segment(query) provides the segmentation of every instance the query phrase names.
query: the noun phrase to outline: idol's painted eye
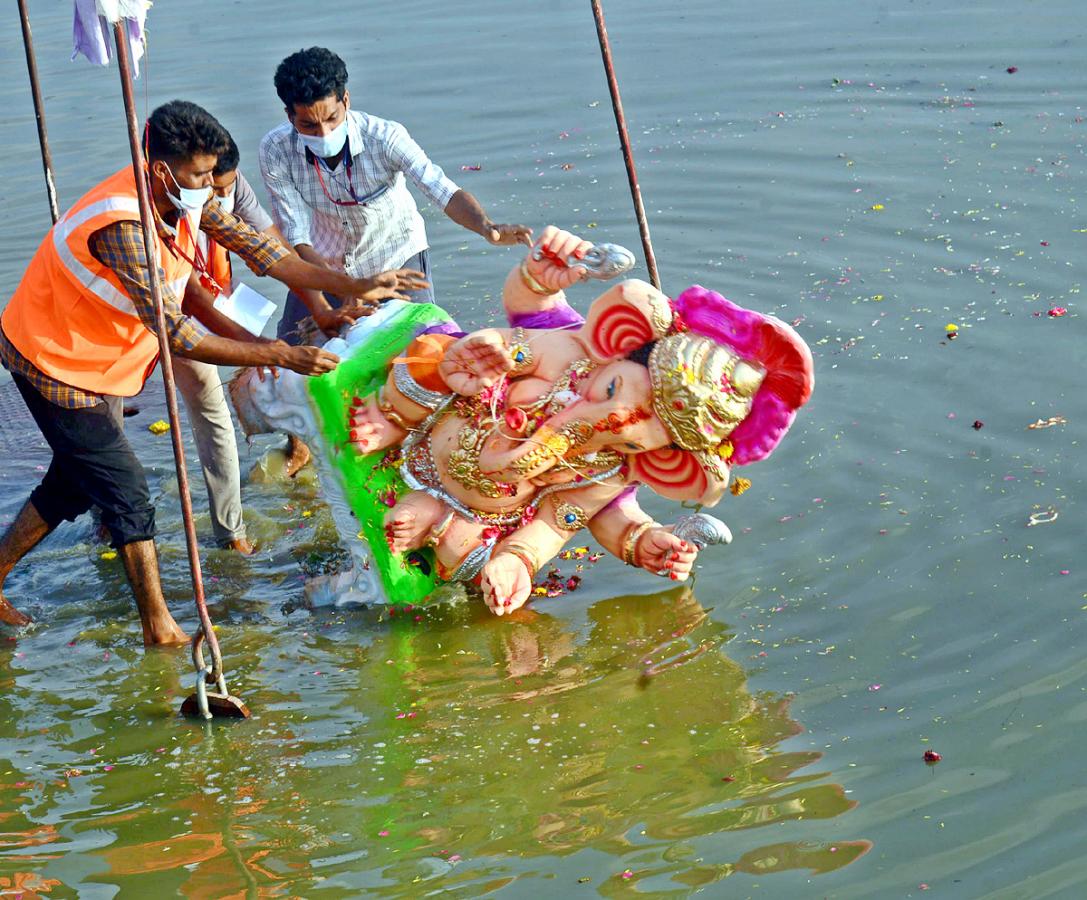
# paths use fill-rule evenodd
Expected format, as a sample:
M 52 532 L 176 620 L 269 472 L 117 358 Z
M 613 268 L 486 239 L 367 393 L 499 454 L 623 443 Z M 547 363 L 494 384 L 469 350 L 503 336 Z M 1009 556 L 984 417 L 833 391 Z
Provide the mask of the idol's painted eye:
M 638 452 L 642 450 L 642 446 L 636 443 L 632 442 L 625 442 L 625 447 L 630 450 L 634 452 Z
M 616 394 L 618 386 L 618 378 L 611 380 L 608 386 L 606 391 L 606 395 L 608 399 L 612 399 Z

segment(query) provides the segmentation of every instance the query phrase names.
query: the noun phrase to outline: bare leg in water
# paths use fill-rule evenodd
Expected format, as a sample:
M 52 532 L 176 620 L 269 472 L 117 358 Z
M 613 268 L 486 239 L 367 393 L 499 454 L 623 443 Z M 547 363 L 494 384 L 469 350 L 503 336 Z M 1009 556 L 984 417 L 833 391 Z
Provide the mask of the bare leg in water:
M 7 577 L 18 562 L 46 536 L 51 530 L 31 502 L 27 500 L 14 521 L 0 540 L 0 622 L 17 627 L 29 624 L 32 620 L 12 606 L 3 593 L 3 585 Z
M 292 478 L 311 460 L 311 454 L 307 445 L 295 435 L 289 434 L 286 449 L 286 459 L 284 471 L 287 476 Z
M 155 544 L 151 539 L 123 545 L 119 551 L 133 592 L 140 615 L 145 645 L 166 645 L 184 643 L 190 640 L 173 619 L 162 595 Z M 0 541 L 0 622 L 19 627 L 30 623 L 31 619 L 11 605 L 3 593 L 4 581 L 13 569 L 51 530 L 29 499 Z
M 134 542 L 121 546 L 119 550 L 140 616 L 145 646 L 185 644 L 189 639 L 172 617 L 162 593 L 156 547 L 153 539 Z

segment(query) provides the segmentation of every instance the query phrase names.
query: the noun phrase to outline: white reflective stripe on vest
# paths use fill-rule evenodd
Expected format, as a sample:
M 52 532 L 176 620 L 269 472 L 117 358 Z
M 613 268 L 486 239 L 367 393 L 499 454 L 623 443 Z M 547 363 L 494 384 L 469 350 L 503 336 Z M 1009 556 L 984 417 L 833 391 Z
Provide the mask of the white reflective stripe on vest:
M 97 297 L 120 312 L 139 318 L 131 299 L 106 279 L 95 275 L 75 256 L 67 241 L 73 231 L 94 217 L 106 212 L 121 211 L 139 214 L 139 199 L 127 197 L 110 197 L 88 205 L 77 213 L 63 216 L 54 227 L 54 246 L 63 263 L 79 282 Z M 186 276 L 172 283 L 168 283 L 163 286 L 172 289 L 175 297 L 182 297 L 188 280 Z

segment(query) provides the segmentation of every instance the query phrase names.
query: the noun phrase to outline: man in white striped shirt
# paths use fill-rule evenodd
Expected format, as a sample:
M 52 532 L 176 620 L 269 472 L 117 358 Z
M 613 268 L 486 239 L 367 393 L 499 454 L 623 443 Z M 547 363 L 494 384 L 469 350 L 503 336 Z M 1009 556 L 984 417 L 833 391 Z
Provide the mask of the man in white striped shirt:
M 430 285 L 412 292 L 412 277 L 429 277 L 428 246 L 423 220 L 405 183 L 405 176 L 456 223 L 495 244 L 531 244 L 531 230 L 525 226 L 494 224 L 473 195 L 457 186 L 425 154 L 402 125 L 350 109 L 347 67 L 335 53 L 315 46 L 286 57 L 276 70 L 275 85 L 289 120 L 267 134 L 261 142 L 259 158 L 264 183 L 271 197 L 272 213 L 287 240 L 304 259 L 361 277 L 393 270 L 417 270 L 398 274 L 398 285 L 418 301 L 433 301 Z M 278 334 L 289 341 L 306 311 L 300 301 L 290 294 Z
M 312 47 L 287 56 L 276 69 L 274 83 L 289 120 L 267 134 L 260 144 L 259 159 L 263 181 L 270 195 L 273 216 L 287 241 L 304 260 L 358 277 L 385 274 L 385 283 L 419 302 L 433 302 L 424 222 L 405 183 L 405 176 L 453 221 L 496 245 L 532 244 L 531 230 L 524 225 L 494 224 L 473 195 L 454 184 L 426 155 L 401 124 L 350 109 L 347 68 L 340 57 L 326 48 Z M 305 304 L 290 292 L 276 334 L 287 343 L 303 343 L 298 323 L 308 314 Z M 288 442 L 286 471 L 293 476 L 309 459 L 308 448 L 293 435 Z M 329 303 L 338 307 L 344 299 L 329 296 Z

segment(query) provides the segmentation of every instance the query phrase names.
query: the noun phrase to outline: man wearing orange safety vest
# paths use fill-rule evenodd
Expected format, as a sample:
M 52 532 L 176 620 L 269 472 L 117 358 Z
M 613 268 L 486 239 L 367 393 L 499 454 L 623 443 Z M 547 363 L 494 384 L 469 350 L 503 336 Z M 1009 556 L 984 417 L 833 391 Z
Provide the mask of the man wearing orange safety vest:
M 144 472 L 121 430 L 121 398 L 138 394 L 158 359 L 156 324 L 133 170 L 127 166 L 92 189 L 57 222 L 39 247 L 0 319 L 0 361 L 8 370 L 54 454 L 48 470 L 0 541 L 0 622 L 20 626 L 30 621 L 3 596 L 3 583 L 16 564 L 59 524 L 97 506 L 119 554 L 136 600 L 146 645 L 187 641 L 163 599 L 154 540 L 154 512 Z M 198 229 L 245 260 L 257 274 L 269 275 L 289 285 L 375 301 L 418 284 L 418 274 L 402 270 L 359 279 L 305 262 L 271 238 L 257 233 L 218 205 L 208 203 L 216 159 L 228 146 L 229 135 L 211 115 L 194 104 L 175 100 L 153 111 L 147 126 L 147 177 L 156 218 L 156 253 L 169 345 L 180 356 L 221 365 L 280 366 L 311 376 L 332 370 L 339 359 L 321 349 L 256 338 L 243 342 L 214 334 L 181 312 L 181 298 L 193 270 Z

